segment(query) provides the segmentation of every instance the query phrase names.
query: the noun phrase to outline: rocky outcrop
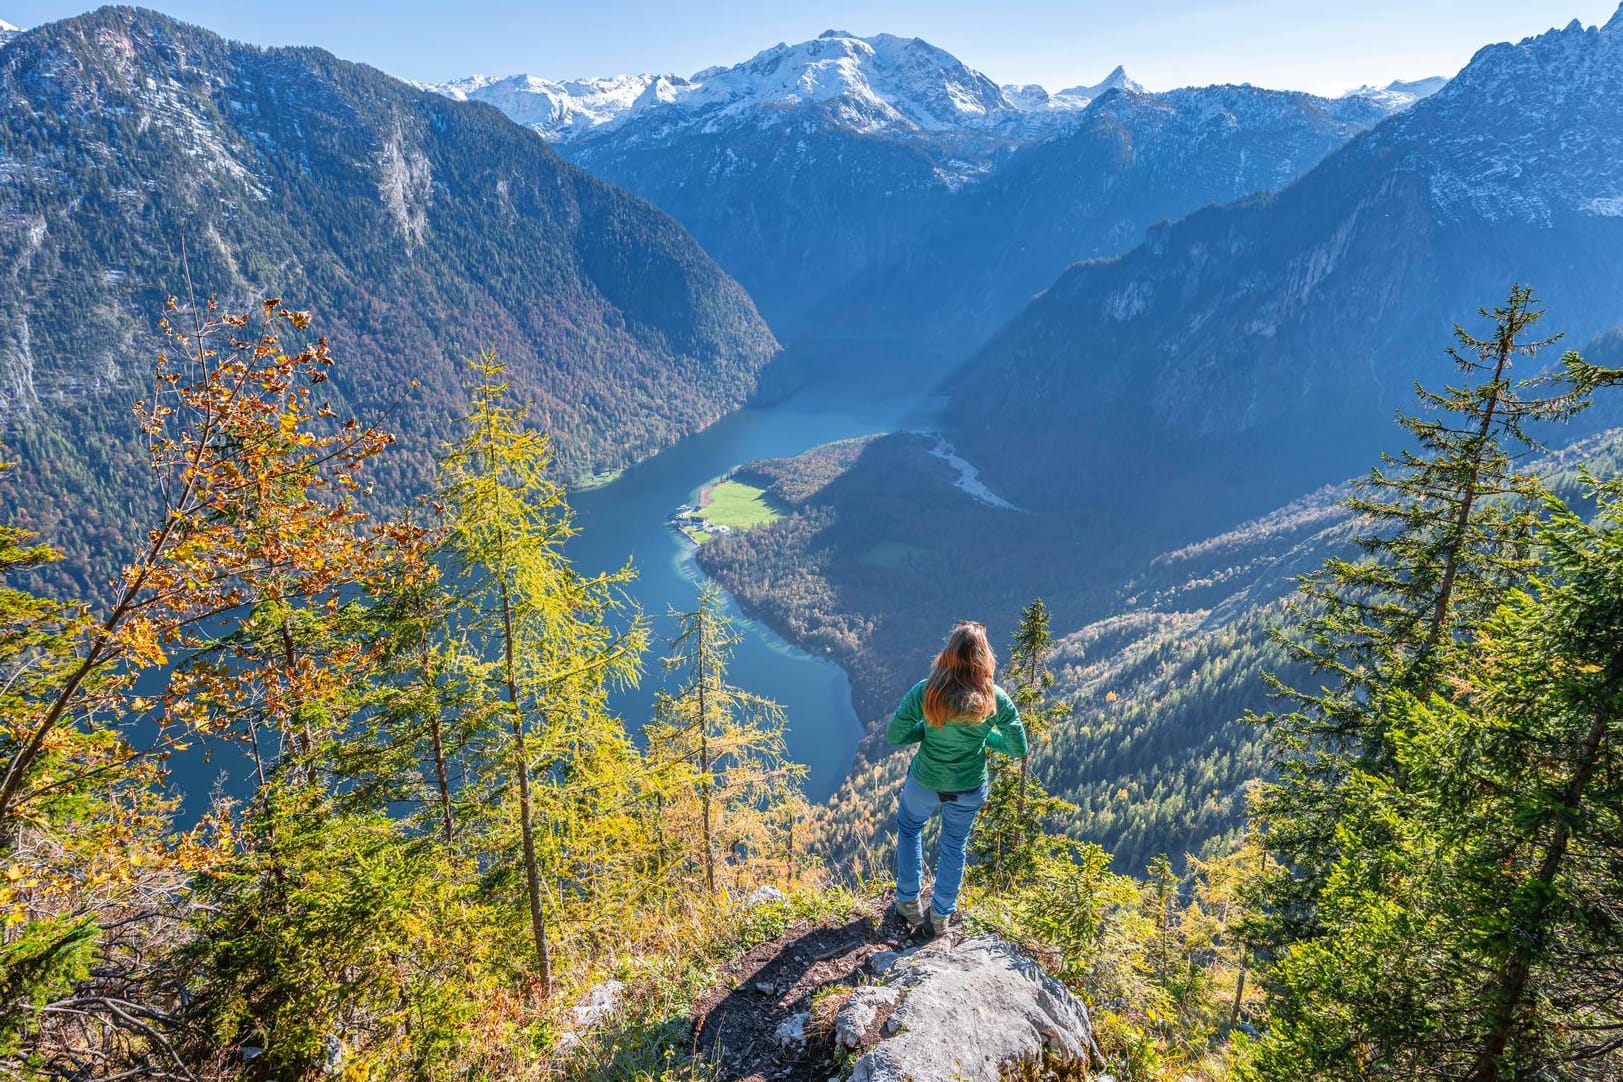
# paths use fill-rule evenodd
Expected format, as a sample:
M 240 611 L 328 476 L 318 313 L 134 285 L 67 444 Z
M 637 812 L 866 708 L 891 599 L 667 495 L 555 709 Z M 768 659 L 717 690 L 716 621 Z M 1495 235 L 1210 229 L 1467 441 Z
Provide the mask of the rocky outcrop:
M 849 1076 L 853 1082 L 997 1082 L 1011 1066 L 1049 1056 L 1066 1062 L 1098 1063 L 1098 1054 L 1086 1008 L 1026 953 L 1000 937 L 988 935 L 954 943 L 942 940 L 903 955 L 888 967 L 882 983 L 860 988 L 847 999 L 835 1018 L 835 1042 L 840 1048 L 860 1053 Z
M 997 935 L 924 939 L 895 916 L 888 893 L 853 912 L 843 924 L 814 920 L 790 928 L 774 940 L 759 944 L 726 968 L 715 986 L 694 1003 L 694 1043 L 713 1082 L 825 1082 L 831 1078 L 876 1082 L 999 1082 L 1010 1068 L 1039 1061 L 1097 1070 L 1102 1061 L 1085 1007 L 1021 948 Z

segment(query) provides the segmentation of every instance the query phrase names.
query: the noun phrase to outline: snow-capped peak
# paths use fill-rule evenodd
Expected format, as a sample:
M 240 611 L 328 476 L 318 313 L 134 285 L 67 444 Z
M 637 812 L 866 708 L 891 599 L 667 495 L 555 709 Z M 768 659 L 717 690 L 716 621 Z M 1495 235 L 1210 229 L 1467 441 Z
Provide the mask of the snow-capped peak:
M 434 87 L 449 96 L 487 101 L 551 139 L 565 141 L 657 112 L 661 127 L 707 126 L 749 116 L 769 123 L 799 108 L 817 108 L 855 130 L 898 134 L 984 132 L 1023 138 L 1058 130 L 1094 96 L 1090 91 L 1116 85 L 1138 88 L 1119 68 L 1101 86 L 1051 95 L 1039 86 L 1001 87 L 945 51 L 921 39 L 882 34 L 866 37 L 831 29 L 810 41 L 772 46 L 740 64 L 707 68 L 690 77 L 641 75 L 559 82 L 523 75 L 499 79 L 475 76 Z
M 687 82 L 676 76 L 628 75 L 557 82 L 530 75 L 500 77 L 477 75 L 429 87 L 457 100 L 480 100 L 496 106 L 513 119 L 551 138 L 562 139 L 617 121 L 634 110 L 674 96 L 673 87 Z
M 7 36 L 22 32 L 22 28 L 9 23 L 0 18 L 0 36 Z
M 1434 76 L 1411 81 L 1395 80 L 1383 87 L 1365 85 L 1344 94 L 1343 98 L 1363 98 L 1394 112 L 1404 109 L 1442 89 L 1449 81 L 1446 77 Z
M 1001 87 L 1002 91 L 1013 107 L 1024 113 L 1034 115 L 1075 113 L 1087 108 L 1094 100 L 1111 89 L 1119 89 L 1135 93 L 1143 93 L 1143 87 L 1126 75 L 1124 68 L 1118 65 L 1104 80 L 1091 86 L 1076 86 L 1051 93 L 1037 84 L 1014 84 Z
M 1118 65 L 1104 80 L 1091 86 L 1078 86 L 1059 91 L 1056 97 L 1092 100 L 1113 89 L 1119 89 L 1133 93 L 1143 93 L 1143 87 L 1127 75 L 1123 66 Z
M 924 41 L 883 34 L 865 38 L 829 30 L 814 40 L 793 45 L 779 44 L 738 65 L 701 71 L 676 91 L 669 101 L 703 112 L 718 109 L 734 113 L 757 107 L 793 107 L 829 102 L 858 128 L 908 127 L 920 130 L 942 130 L 961 126 L 1010 108 L 997 86 L 944 51 Z

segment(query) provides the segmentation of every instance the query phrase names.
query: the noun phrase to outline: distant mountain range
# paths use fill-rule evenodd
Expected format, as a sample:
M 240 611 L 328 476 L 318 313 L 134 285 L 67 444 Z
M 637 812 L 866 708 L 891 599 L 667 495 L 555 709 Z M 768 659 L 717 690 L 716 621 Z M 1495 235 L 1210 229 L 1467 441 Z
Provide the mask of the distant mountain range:
M 1350 92 L 1344 97 L 1362 97 L 1395 112 L 1441 90 L 1448 82 L 1447 78 L 1437 76 L 1413 81 L 1396 80 L 1383 87 L 1364 86 Z
M 1051 93 L 1039 86 L 1001 85 L 921 39 L 828 32 L 810 42 L 777 45 L 738 65 L 706 69 L 690 77 L 640 75 L 559 83 L 531 76 L 464 79 L 437 88 L 450 96 L 486 101 L 553 140 L 566 157 L 654 202 L 682 222 L 717 260 L 746 286 L 778 332 L 791 342 L 877 338 L 958 361 L 1072 262 L 1125 251 L 1154 222 L 1290 182 L 1350 136 L 1435 89 L 1441 79 L 1355 92 L 1341 102 L 1249 87 L 1215 87 L 1149 95 L 1119 67 L 1098 84 Z
M 466 410 L 464 358 L 487 346 L 507 360 L 516 399 L 556 435 L 561 470 L 574 478 L 627 465 L 712 422 L 746 400 L 778 346 L 745 292 L 716 266 L 681 227 L 657 209 L 563 161 L 540 139 L 487 106 L 455 102 L 314 49 L 257 49 L 147 11 L 108 8 L 11 36 L 0 47 L 0 278 L 0 415 L 9 454 L 21 460 L 4 496 L 9 509 L 63 543 L 102 558 L 119 549 L 126 530 L 143 530 L 148 477 L 131 453 L 129 404 L 146 388 L 164 297 L 183 293 L 179 247 L 184 230 L 198 288 L 237 308 L 270 294 L 314 311 L 342 361 L 335 383 L 350 408 L 373 413 L 396 399 L 412 377 L 421 383 L 392 420 L 403 445 L 383 483 L 395 499 L 421 491 L 446 420 Z
M 840 124 L 858 133 L 941 142 L 973 150 L 1007 139 L 1027 140 L 1059 132 L 1095 98 L 1110 88 L 1142 89 L 1119 67 L 1097 85 L 1073 87 L 1053 94 L 1036 85 L 998 85 L 952 55 L 920 39 L 883 34 L 865 38 L 832 29 L 808 42 L 775 45 L 740 64 L 708 68 L 693 75 L 629 75 L 558 82 L 528 74 L 499 78 L 473 76 L 434 87 L 452 97 L 486 101 L 558 143 L 600 136 L 621 127 L 651 119 L 636 138 L 668 139 L 675 131 L 720 130 L 742 121 L 758 125 L 792 124 L 798 110 L 827 108 Z
M 1623 320 L 1623 16 L 1588 30 L 1578 24 L 1518 43 L 1485 47 L 1445 88 L 1358 137 L 1281 192 L 1199 212 L 1153 231 L 1146 242 L 1119 258 L 1082 264 L 1068 271 L 987 346 L 951 384 L 950 424 L 956 441 L 1010 498 L 1025 507 L 1101 508 L 1190 532 L 1237 521 L 1323 482 L 1356 473 L 1390 437 L 1387 421 L 1418 377 L 1436 385 L 1448 377 L 1442 355 L 1456 320 L 1480 331 L 1476 308 L 1502 301 L 1516 281 L 1533 285 L 1550 310 L 1543 328 L 1566 331 L 1573 346 Z

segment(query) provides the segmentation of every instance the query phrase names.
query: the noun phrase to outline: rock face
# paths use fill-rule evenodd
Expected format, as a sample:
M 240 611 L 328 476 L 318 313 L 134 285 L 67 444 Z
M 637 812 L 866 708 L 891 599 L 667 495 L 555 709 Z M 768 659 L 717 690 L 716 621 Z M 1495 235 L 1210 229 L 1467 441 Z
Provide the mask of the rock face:
M 1097 1062 L 1097 1049 L 1085 1007 L 1019 948 L 996 936 L 982 936 L 955 943 L 939 941 L 897 961 L 882 984 L 858 990 L 837 1013 L 835 1026 L 839 1046 L 863 1052 L 850 1073 L 850 1082 L 997 1082 L 1011 1065 L 1039 1058 L 1046 1051 L 1064 1061 Z
M 1600 28 L 1569 27 L 1518 43 L 1487 46 L 1447 86 L 1350 142 L 1276 195 L 1203 210 L 1149 233 L 1145 243 L 1117 259 L 1073 266 L 949 381 L 944 433 L 1001 496 L 1034 511 L 1084 511 L 1181 544 L 1253 517 L 1317 487 L 1361 472 L 1395 439 L 1392 411 L 1413 408 L 1416 379 L 1434 387 L 1452 378 L 1445 353 L 1456 320 L 1480 334 L 1479 305 L 1502 304 L 1513 282 L 1534 285 L 1549 309 L 1540 333 L 1566 332 L 1574 345 L 1623 321 L 1623 126 L 1623 16 Z

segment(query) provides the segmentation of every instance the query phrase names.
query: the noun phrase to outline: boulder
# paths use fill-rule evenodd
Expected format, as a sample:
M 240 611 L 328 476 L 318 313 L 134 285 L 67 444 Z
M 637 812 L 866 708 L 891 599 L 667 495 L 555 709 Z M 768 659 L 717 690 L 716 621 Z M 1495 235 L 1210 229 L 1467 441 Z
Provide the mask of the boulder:
M 589 1028 L 619 1009 L 626 985 L 618 980 L 610 979 L 593 986 L 572 1008 L 572 1017 L 577 1027 Z
M 755 889 L 745 900 L 745 908 L 752 910 L 768 904 L 780 903 L 786 900 L 786 895 L 782 890 L 770 885 L 764 885 Z
M 998 1082 L 1011 1066 L 1039 1059 L 1045 1051 L 1059 1060 L 1096 1064 L 1098 1053 L 1085 1007 L 1018 946 L 990 934 L 954 943 L 942 939 L 894 963 L 882 983 L 857 990 L 836 1013 L 836 1043 L 861 1052 L 849 1076 L 851 1082 Z

